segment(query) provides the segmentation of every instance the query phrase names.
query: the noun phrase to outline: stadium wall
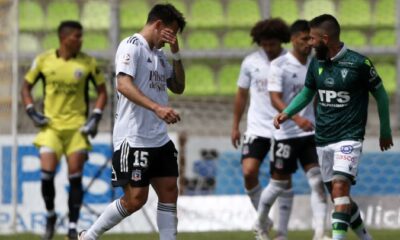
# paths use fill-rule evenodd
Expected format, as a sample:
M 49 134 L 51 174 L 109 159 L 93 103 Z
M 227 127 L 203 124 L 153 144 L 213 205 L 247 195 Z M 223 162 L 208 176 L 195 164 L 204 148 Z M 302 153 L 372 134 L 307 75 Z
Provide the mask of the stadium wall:
M 226 164 L 224 166 L 218 165 L 216 171 L 225 176 L 217 176 L 214 191 L 201 189 L 184 191 L 178 202 L 179 231 L 209 231 L 250 230 L 254 221 L 256 214 L 243 190 L 242 177 L 234 174 L 240 170 L 237 157 L 241 154 L 237 151 L 233 151 L 228 138 L 216 137 L 190 137 L 184 150 L 187 155 L 183 177 L 188 179 L 201 177 L 193 169 L 197 161 L 202 158 L 201 152 L 205 149 L 214 149 L 218 153 L 217 159 L 212 160 Z M 31 145 L 34 135 L 19 135 L 19 140 L 17 164 L 18 168 L 17 217 L 17 232 L 42 232 L 45 224 L 45 210 L 40 191 L 40 173 L 38 151 Z M 389 166 L 395 172 L 391 173 L 384 172 L 386 160 L 399 157 L 398 148 L 390 154 L 379 154 L 380 158 L 374 160 L 368 167 L 378 174 L 377 178 L 381 179 L 381 186 L 371 183 L 372 188 L 363 191 L 355 190 L 356 199 L 360 206 L 364 218 L 367 225 L 373 228 L 400 228 L 400 209 L 397 203 L 399 195 L 399 186 L 391 186 L 395 189 L 387 191 L 393 180 L 387 174 L 397 175 L 400 168 L 395 165 Z M 79 224 L 81 230 L 91 225 L 108 204 L 112 200 L 120 196 L 122 192 L 111 188 L 110 183 L 110 176 L 111 172 L 109 160 L 111 156 L 110 135 L 101 133 L 93 142 L 93 149 L 84 170 L 84 185 L 87 190 L 85 196 Z M 0 184 L 1 188 L 0 211 L 0 234 L 10 234 L 13 215 L 11 181 L 11 145 L 9 141 L 9 136 L 1 136 L 0 141 Z M 151 191 L 149 199 L 143 210 L 139 211 L 111 230 L 111 232 L 149 232 L 156 231 L 156 215 L 157 199 L 155 193 Z M 296 193 L 292 216 L 289 226 L 290 229 L 310 229 L 312 225 L 309 194 L 300 170 L 299 175 L 295 174 L 294 187 Z M 59 216 L 58 229 L 59 233 L 67 231 L 67 197 L 68 187 L 66 163 L 63 159 L 56 177 L 56 208 Z M 368 159 L 375 156 L 377 139 L 366 139 L 364 158 Z M 262 185 L 267 183 L 267 168 L 262 168 Z M 233 158 L 229 160 L 235 163 L 231 166 L 227 166 L 227 161 L 221 158 L 227 154 Z M 271 216 L 274 221 L 278 220 L 277 208 L 271 211 Z M 178 134 L 170 134 L 177 147 Z M 237 169 L 232 172 L 222 172 L 233 166 Z M 383 164 L 379 167 L 372 165 L 378 162 Z M 226 187 L 218 187 L 221 183 Z

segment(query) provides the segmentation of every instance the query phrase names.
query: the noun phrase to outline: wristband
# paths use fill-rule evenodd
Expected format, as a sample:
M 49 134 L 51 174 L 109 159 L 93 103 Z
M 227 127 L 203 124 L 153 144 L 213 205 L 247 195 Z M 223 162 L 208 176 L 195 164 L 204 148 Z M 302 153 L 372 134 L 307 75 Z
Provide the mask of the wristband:
M 93 113 L 102 114 L 102 110 L 99 108 L 95 108 L 94 110 L 93 108 Z
M 27 105 L 26 105 L 25 109 L 28 110 L 34 107 L 35 106 L 31 103 Z
M 173 60 L 178 61 L 182 60 L 181 59 L 181 56 L 179 51 L 175 53 L 172 53 L 172 56 Z

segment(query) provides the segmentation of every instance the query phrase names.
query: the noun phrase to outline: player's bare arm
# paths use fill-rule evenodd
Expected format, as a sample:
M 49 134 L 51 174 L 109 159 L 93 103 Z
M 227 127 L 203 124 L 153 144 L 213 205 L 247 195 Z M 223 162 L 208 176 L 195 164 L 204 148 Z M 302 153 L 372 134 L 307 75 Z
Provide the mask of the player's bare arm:
M 133 83 L 133 77 L 129 75 L 122 73 L 118 73 L 117 78 L 117 90 L 122 94 L 128 99 L 136 104 L 146 108 L 154 112 L 160 119 L 164 120 L 167 124 L 172 124 L 180 121 L 180 117 L 178 113 L 173 109 L 167 106 L 162 106 L 153 101 L 142 93 Z
M 181 94 L 184 92 L 185 86 L 185 74 L 182 62 L 180 58 L 179 49 L 179 45 L 178 40 L 175 33 L 171 29 L 167 28 L 166 28 L 162 30 L 161 34 L 164 41 L 170 44 L 171 53 L 173 54 L 173 71 L 174 73 L 172 78 L 167 79 L 167 85 L 170 90 L 174 93 L 177 94 Z
M 95 108 L 103 110 L 107 102 L 107 96 L 106 85 L 104 84 L 100 84 L 102 85 L 98 85 L 96 89 L 97 93 L 97 98 L 95 104 Z
M 241 88 L 239 86 L 237 93 L 235 97 L 234 106 L 234 113 L 232 130 L 231 135 L 231 139 L 232 145 L 236 148 L 240 145 L 240 141 L 241 135 L 239 127 L 241 118 L 244 112 L 248 97 L 249 93 L 249 89 Z
M 271 102 L 275 109 L 276 109 L 280 112 L 282 112 L 287 106 L 283 100 L 282 93 L 280 92 L 275 92 L 271 91 L 269 92 L 270 94 Z M 303 130 L 306 131 L 310 131 L 314 130 L 314 127 L 312 123 L 306 118 L 302 117 L 298 115 L 294 115 L 291 119 Z
M 29 104 L 33 104 L 33 98 L 31 94 L 31 90 L 33 87 L 33 85 L 29 83 L 25 80 L 24 79 L 23 84 L 21 90 L 21 92 L 22 100 L 25 106 L 28 106 Z

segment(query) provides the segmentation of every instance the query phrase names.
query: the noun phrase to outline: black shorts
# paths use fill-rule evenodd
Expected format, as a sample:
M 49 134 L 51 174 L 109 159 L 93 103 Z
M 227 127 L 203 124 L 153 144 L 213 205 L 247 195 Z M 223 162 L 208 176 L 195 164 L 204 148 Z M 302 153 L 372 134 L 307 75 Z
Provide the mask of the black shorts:
M 291 174 L 297 171 L 297 159 L 303 168 L 307 165 L 313 163 L 318 164 L 318 157 L 316 151 L 316 146 L 315 142 L 314 135 L 310 136 L 303 137 L 281 140 L 275 140 L 273 151 L 273 157 L 270 163 L 270 170 L 271 174 L 274 172 L 286 174 Z
M 264 162 L 263 161 L 270 149 L 271 145 L 271 139 L 269 138 L 260 137 L 256 136 L 252 136 L 244 135 L 243 145 L 242 150 L 242 154 L 241 161 L 246 158 L 253 158 L 257 159 L 261 162 Z
M 178 153 L 172 141 L 170 141 L 161 147 L 147 148 L 131 148 L 127 142 L 124 142 L 119 150 L 113 153 L 112 164 L 112 185 L 115 187 L 120 186 L 124 186 L 129 183 L 134 187 L 145 187 L 149 185 L 152 178 L 159 177 L 179 177 L 177 158 Z

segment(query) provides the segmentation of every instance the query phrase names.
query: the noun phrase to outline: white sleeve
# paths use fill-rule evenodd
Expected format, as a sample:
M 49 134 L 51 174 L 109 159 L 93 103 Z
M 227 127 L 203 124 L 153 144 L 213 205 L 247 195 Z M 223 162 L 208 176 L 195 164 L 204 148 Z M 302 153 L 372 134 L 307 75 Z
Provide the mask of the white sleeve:
M 271 64 L 270 69 L 268 76 L 268 81 L 267 88 L 269 92 L 282 92 L 283 78 L 283 71 L 281 68 L 274 64 Z
M 162 63 L 160 64 L 165 64 L 165 70 L 166 78 L 168 79 L 172 77 L 173 75 L 173 67 L 168 60 L 163 51 L 161 55 L 161 59 Z
M 140 54 L 140 47 L 138 43 L 136 42 L 129 42 L 128 44 L 127 40 L 123 40 L 120 44 L 117 51 L 115 59 L 116 73 L 117 76 L 119 72 L 120 73 L 124 73 L 129 75 L 135 78 L 139 58 Z
M 248 61 L 247 62 L 246 59 L 242 62 L 239 75 L 237 82 L 237 86 L 243 88 L 247 89 L 250 88 L 251 84 L 251 76 Z

